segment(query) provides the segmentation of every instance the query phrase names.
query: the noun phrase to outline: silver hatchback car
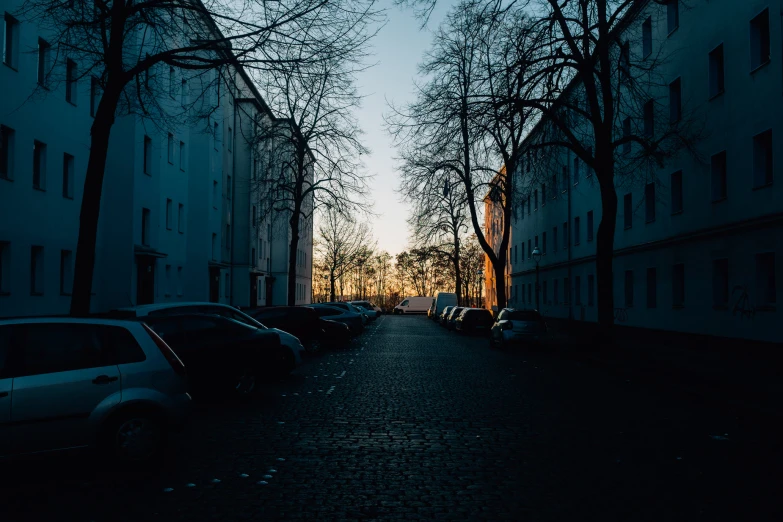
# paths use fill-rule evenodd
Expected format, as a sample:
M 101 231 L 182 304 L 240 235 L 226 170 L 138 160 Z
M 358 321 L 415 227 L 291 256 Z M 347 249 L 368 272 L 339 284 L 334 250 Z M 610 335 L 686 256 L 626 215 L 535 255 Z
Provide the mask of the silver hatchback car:
M 143 462 L 152 460 L 162 452 L 169 430 L 181 427 L 185 422 L 191 403 L 184 366 L 174 352 L 147 325 L 138 322 L 98 319 L 54 318 L 0 320 L 0 457 L 4 457 L 93 446 L 125 462 Z

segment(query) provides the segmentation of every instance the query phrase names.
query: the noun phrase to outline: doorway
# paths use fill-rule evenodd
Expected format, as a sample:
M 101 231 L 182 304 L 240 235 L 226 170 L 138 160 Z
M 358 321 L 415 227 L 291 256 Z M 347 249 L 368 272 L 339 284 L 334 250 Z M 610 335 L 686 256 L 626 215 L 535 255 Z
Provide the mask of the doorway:
M 266 293 L 266 306 L 272 306 L 273 301 L 272 296 L 273 298 L 273 279 L 275 278 L 269 277 L 265 277 Z
M 258 306 L 258 276 L 252 273 L 248 276 L 250 277 L 250 300 L 249 298 L 250 307 L 253 308 Z
M 148 256 L 137 256 L 136 260 L 137 268 L 137 286 L 136 305 L 152 304 L 154 302 L 155 266 L 155 258 Z
M 219 302 L 220 288 L 220 267 L 209 267 L 209 301 L 215 303 Z

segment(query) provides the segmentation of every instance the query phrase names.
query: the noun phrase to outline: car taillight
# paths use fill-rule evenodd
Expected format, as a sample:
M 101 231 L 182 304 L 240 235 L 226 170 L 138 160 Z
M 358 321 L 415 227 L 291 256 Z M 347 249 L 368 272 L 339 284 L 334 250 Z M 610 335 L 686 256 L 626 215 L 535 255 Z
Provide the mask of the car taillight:
M 162 354 L 171 366 L 174 371 L 181 376 L 186 376 L 186 370 L 184 365 L 182 362 L 172 349 L 166 344 L 164 340 L 157 335 L 150 327 L 143 323 L 142 325 Z

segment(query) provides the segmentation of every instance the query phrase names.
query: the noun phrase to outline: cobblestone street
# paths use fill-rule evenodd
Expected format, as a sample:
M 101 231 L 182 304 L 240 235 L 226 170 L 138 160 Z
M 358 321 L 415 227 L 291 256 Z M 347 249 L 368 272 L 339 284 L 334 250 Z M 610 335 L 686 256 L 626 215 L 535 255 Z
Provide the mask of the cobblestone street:
M 459 336 L 421 317 L 383 316 L 347 349 L 316 355 L 285 380 L 267 386 L 253 404 L 219 403 L 198 405 L 188 429 L 174 438 L 162 471 L 143 475 L 123 475 L 107 470 L 96 472 L 77 455 L 3 464 L 1 521 L 36 520 L 130 521 L 411 519 L 488 520 L 642 520 L 647 521 L 782 520 L 783 516 L 772 500 L 780 494 L 780 437 L 736 417 L 665 391 L 559 357 L 557 353 L 491 350 L 485 338 Z

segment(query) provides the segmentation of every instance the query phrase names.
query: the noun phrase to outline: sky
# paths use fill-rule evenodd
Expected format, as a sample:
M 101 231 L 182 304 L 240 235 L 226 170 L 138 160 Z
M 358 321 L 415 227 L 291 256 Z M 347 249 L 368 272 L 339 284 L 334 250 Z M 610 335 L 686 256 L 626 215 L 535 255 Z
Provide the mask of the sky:
M 364 142 L 372 152 L 364 160 L 368 173 L 374 176 L 370 183 L 372 210 L 377 216 L 369 219 L 379 250 L 385 250 L 393 255 L 404 250 L 408 242 L 408 227 L 406 221 L 409 214 L 409 207 L 398 192 L 399 182 L 392 139 L 385 130 L 383 115 L 389 112 L 388 101 L 400 106 L 415 100 L 414 83 L 418 65 L 432 41 L 431 31 L 436 29 L 453 0 L 440 0 L 426 30 L 420 30 L 421 24 L 411 10 L 393 6 L 392 0 L 380 0 L 381 6 L 387 9 L 387 22 L 373 41 L 374 61 L 377 65 L 362 73 L 358 79 L 359 92 L 366 96 L 356 114 L 364 132 Z

